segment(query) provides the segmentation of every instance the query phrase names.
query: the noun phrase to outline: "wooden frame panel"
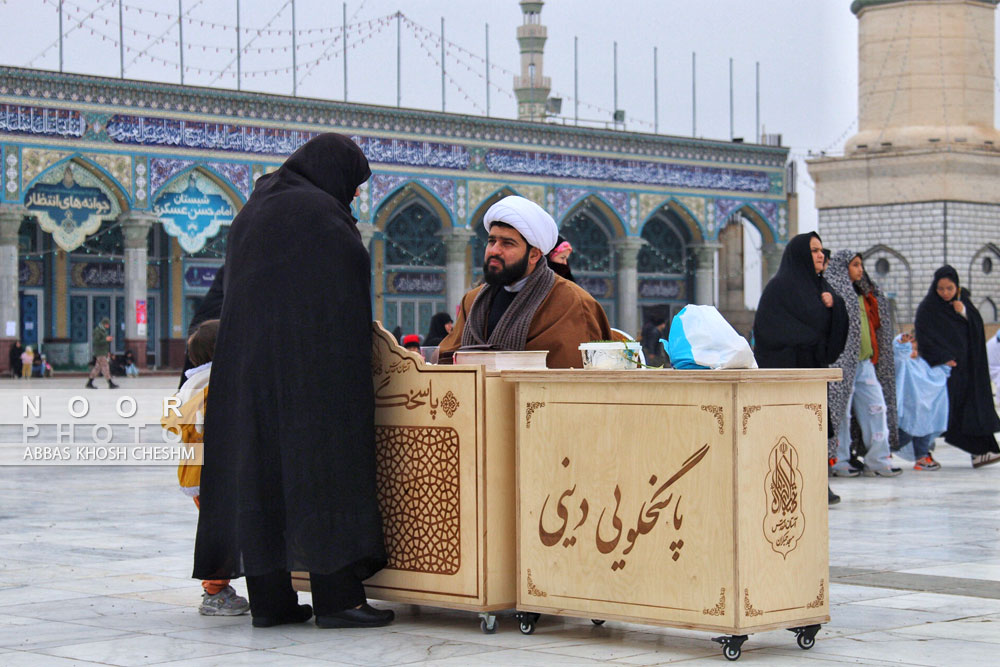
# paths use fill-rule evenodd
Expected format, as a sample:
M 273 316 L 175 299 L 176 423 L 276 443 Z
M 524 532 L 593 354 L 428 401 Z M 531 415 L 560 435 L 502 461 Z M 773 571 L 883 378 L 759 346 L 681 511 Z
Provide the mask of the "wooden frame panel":
M 482 366 L 437 366 L 425 364 L 419 356 L 405 350 L 377 322 L 373 324 L 373 350 L 378 494 L 385 527 L 389 566 L 366 581 L 367 595 L 377 599 L 482 611 L 510 608 L 515 604 L 514 513 L 514 438 L 512 429 L 514 388 L 493 373 L 489 379 Z M 308 573 L 293 573 L 293 583 L 298 590 L 309 590 Z
M 826 382 L 840 378 L 837 370 L 808 371 L 505 371 L 502 378 L 517 384 L 518 609 L 540 613 L 619 620 L 738 634 L 829 621 L 827 505 L 821 491 L 826 481 Z

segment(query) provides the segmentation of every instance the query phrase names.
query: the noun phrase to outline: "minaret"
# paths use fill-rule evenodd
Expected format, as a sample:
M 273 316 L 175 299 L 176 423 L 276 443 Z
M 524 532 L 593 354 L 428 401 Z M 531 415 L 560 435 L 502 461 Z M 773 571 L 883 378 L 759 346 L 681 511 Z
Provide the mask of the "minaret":
M 547 36 L 547 28 L 540 24 L 540 13 L 544 2 L 540 0 L 520 0 L 520 5 L 524 16 L 522 25 L 517 28 L 517 34 L 521 55 L 521 76 L 514 76 L 514 89 L 518 103 L 518 120 L 542 121 L 545 117 L 546 102 L 551 88 L 551 79 L 543 75 L 543 51 Z
M 860 252 L 873 279 L 895 299 L 899 324 L 912 322 L 917 306 L 931 282 L 933 271 L 944 262 L 956 266 L 963 286 L 970 288 L 987 324 L 997 320 L 997 306 L 1000 301 L 1000 272 L 992 270 L 1000 261 L 996 243 L 1000 220 L 1000 135 L 994 126 L 994 17 L 997 0 L 854 0 L 851 9 L 859 20 L 858 132 L 845 143 L 843 155 L 809 160 L 809 171 L 815 182 L 820 233 L 826 246 Z

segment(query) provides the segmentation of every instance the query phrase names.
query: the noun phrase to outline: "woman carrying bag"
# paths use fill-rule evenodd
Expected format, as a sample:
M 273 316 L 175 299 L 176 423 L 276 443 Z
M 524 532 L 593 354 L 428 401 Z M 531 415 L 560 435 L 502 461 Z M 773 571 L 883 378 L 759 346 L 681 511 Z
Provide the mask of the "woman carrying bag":
M 1000 461 L 1000 451 L 993 433 L 1000 431 L 1000 421 L 993 406 L 982 317 L 972 303 L 968 290 L 960 287 L 958 274 L 953 267 L 946 265 L 935 271 L 932 285 L 917 310 L 915 327 L 919 354 L 931 366 L 946 365 L 952 368 L 947 384 L 949 408 L 948 428 L 944 435 L 945 441 L 969 453 L 974 469 Z

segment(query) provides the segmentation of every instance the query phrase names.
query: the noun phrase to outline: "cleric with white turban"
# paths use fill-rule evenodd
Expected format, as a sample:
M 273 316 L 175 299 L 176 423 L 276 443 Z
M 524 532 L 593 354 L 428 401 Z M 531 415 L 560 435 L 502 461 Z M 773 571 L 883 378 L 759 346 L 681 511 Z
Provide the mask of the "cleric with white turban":
M 522 235 L 528 244 L 541 250 L 542 254 L 547 255 L 554 247 L 559 234 L 553 217 L 536 203 L 521 196 L 512 195 L 504 198 L 492 205 L 487 211 L 483 220 L 485 229 L 489 233 L 494 222 L 502 222 L 512 227 Z
M 599 303 L 588 293 L 574 283 L 556 275 L 544 258 L 556 245 L 558 233 L 555 221 L 541 206 L 520 196 L 507 196 L 491 206 L 484 216 L 484 226 L 489 235 L 484 255 L 483 270 L 484 284 L 464 295 L 453 330 L 440 344 L 439 359 L 446 361 L 459 349 L 520 350 L 547 350 L 546 363 L 549 368 L 582 367 L 582 358 L 578 348 L 580 343 L 609 339 L 611 334 L 607 317 Z

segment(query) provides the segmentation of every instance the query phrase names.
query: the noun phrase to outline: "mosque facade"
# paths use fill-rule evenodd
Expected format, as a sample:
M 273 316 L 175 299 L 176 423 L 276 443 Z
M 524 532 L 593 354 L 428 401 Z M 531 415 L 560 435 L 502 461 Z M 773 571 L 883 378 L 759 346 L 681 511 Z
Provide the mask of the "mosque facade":
M 425 334 L 432 313 L 454 310 L 464 292 L 480 278 L 485 236 L 481 221 L 486 208 L 505 195 L 518 194 L 534 200 L 550 212 L 575 250 L 570 262 L 578 282 L 603 304 L 613 324 L 635 334 L 650 313 L 669 317 L 687 303 L 721 303 L 728 292 L 719 271 L 726 225 L 743 219 L 758 229 L 763 240 L 763 278 L 775 272 L 783 245 L 797 228 L 786 191 L 786 148 L 472 116 L 0 67 L 0 321 L 5 325 L 4 348 L 17 339 L 41 348 L 55 367 L 82 367 L 89 361 L 92 330 L 103 317 L 111 319 L 114 351 L 134 350 L 141 364 L 176 367 L 182 363 L 188 322 L 224 259 L 227 231 L 261 175 L 275 170 L 292 151 L 317 133 L 332 131 L 351 135 L 367 156 L 374 171 L 353 208 L 371 255 L 373 311 L 388 329 Z M 288 346 L 294 351 L 294 323 L 289 324 Z

